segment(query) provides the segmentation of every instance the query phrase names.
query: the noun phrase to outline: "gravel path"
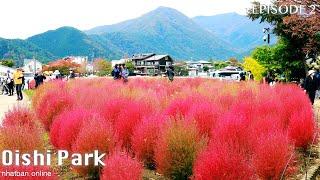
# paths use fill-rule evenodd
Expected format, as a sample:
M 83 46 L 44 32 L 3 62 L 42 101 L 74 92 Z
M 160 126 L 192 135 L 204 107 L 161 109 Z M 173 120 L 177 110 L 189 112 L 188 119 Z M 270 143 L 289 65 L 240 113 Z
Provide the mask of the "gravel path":
M 17 98 L 16 95 L 12 96 L 2 95 L 0 95 L 0 125 L 2 122 L 3 118 L 5 114 L 8 110 L 16 105 L 26 105 L 27 103 L 27 101 L 26 100 L 20 101 L 16 101 Z

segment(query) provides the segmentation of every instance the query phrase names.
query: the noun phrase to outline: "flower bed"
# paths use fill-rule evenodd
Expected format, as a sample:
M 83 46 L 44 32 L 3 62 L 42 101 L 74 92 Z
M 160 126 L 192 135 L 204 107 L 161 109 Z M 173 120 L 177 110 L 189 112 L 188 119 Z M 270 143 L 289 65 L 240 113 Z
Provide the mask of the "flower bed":
M 50 140 L 55 149 L 66 149 L 73 153 L 84 153 L 96 150 L 108 154 L 105 162 L 113 162 L 103 167 L 73 167 L 69 168 L 84 177 L 97 177 L 101 174 L 104 179 L 114 179 L 121 176 L 140 179 L 142 171 L 133 167 L 141 167 L 152 169 L 171 179 L 184 179 L 188 178 L 203 179 L 278 179 L 294 175 L 298 170 L 300 165 L 298 160 L 302 153 L 307 151 L 315 139 L 316 127 L 311 104 L 305 94 L 299 87 L 292 85 L 279 85 L 272 87 L 250 83 L 234 83 L 203 79 L 177 79 L 173 82 L 169 82 L 165 79 L 131 79 L 127 84 L 109 79 L 76 80 L 68 82 L 58 81 L 53 81 L 43 85 L 35 91 L 32 104 L 37 118 L 44 128 L 50 135 Z M 32 120 L 24 108 L 20 114 L 29 118 L 26 123 Z M 2 134 L 0 129 L 0 137 L 9 137 L 8 132 Z M 114 168 L 118 168 L 119 172 L 115 172 Z

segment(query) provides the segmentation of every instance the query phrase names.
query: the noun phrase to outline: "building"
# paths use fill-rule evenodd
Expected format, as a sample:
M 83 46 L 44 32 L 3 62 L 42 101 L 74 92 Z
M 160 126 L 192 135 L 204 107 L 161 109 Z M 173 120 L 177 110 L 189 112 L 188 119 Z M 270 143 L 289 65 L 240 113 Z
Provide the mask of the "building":
M 203 69 L 206 65 L 208 68 L 212 68 L 213 67 L 211 62 L 207 61 L 206 61 L 200 60 L 202 61 L 188 61 L 186 62 L 188 67 L 188 68 L 192 69 L 196 69 L 201 72 L 202 70 L 203 72 Z
M 24 59 L 23 68 L 23 70 L 27 73 L 31 73 L 35 74 L 37 72 L 42 71 L 42 68 L 43 64 L 39 61 L 35 59 Z
M 138 75 L 159 75 L 164 74 L 169 66 L 173 65 L 173 59 L 168 55 L 157 55 L 153 53 L 148 53 L 150 54 L 142 54 L 134 55 L 132 58 L 132 62 L 134 63 L 135 67 L 135 73 Z

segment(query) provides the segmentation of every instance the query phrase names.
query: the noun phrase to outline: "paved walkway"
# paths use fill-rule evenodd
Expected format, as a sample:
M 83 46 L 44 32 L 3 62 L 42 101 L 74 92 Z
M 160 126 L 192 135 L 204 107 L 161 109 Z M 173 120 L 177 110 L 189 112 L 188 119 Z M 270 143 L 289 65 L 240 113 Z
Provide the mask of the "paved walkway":
M 23 101 L 16 101 L 17 97 L 16 95 L 12 96 L 2 95 L 0 95 L 0 125 L 2 122 L 3 118 L 5 114 L 8 110 L 16 105 L 25 105 L 27 104 L 25 100 Z

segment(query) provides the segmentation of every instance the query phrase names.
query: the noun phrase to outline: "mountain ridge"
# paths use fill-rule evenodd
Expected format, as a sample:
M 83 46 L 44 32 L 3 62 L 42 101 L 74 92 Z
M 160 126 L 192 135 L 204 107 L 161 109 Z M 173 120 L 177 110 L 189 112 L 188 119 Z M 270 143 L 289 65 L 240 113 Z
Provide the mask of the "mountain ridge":
M 116 59 L 137 53 L 151 52 L 169 54 L 175 59 L 182 60 L 195 59 L 206 59 L 223 60 L 232 57 L 241 58 L 249 53 L 250 50 L 257 45 L 263 45 L 262 36 L 264 35 L 260 29 L 263 25 L 258 26 L 256 22 L 252 23 L 247 17 L 234 13 L 228 13 L 212 16 L 199 16 L 190 18 L 173 8 L 160 7 L 139 17 L 111 25 L 98 26 L 86 31 L 81 31 L 73 27 L 65 26 L 54 30 L 50 30 L 30 37 L 24 40 L 20 39 L 16 40 L 0 39 L 0 58 L 6 58 L 13 52 L 13 58 L 18 59 L 22 57 L 30 58 L 34 57 L 41 58 L 46 62 L 55 58 L 59 58 L 71 55 L 77 55 L 93 57 L 102 57 L 110 59 Z M 11 49 L 6 48 L 12 41 L 14 42 Z

